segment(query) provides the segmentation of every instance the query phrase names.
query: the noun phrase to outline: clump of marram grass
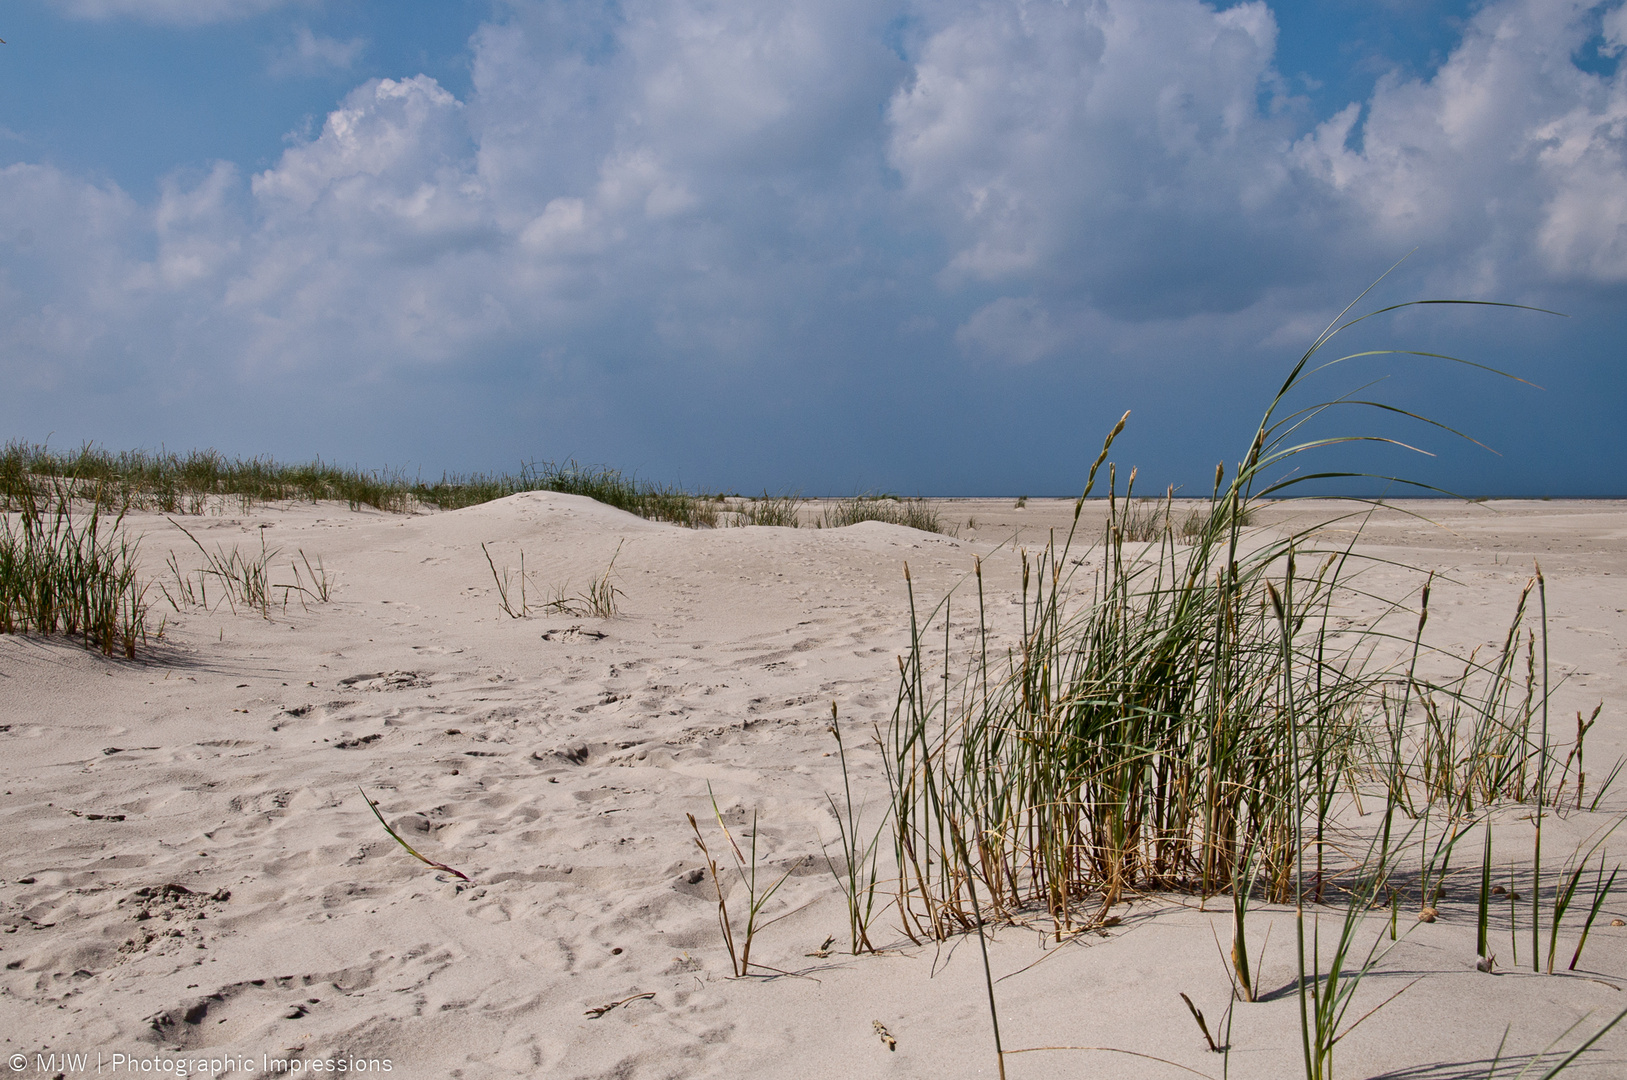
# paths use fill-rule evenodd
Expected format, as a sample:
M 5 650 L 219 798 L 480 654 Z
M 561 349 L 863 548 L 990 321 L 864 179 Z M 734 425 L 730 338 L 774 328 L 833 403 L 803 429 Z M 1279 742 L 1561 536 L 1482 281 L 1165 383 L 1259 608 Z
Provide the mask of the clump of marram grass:
M 733 503 L 727 507 L 725 522 L 733 526 L 768 526 L 798 528 L 801 524 L 800 509 L 807 500 L 796 494 L 771 496 L 765 490 L 762 496 Z
M 139 543 L 123 529 L 122 514 L 107 518 L 100 500 L 92 498 L 88 509 L 76 513 L 72 491 L 59 483 L 42 500 L 32 486 L 13 487 L 6 492 L 14 511 L 0 514 L 0 632 L 81 635 L 86 647 L 134 658 L 138 641 L 145 641 L 146 589 L 137 581 L 137 551 Z
M 1038 904 L 1063 934 L 1134 889 L 1188 888 L 1207 894 L 1227 890 L 1247 853 L 1270 897 L 1288 897 L 1298 845 L 1290 796 L 1283 665 L 1318 685 L 1318 722 L 1298 733 L 1316 742 L 1316 758 L 1342 777 L 1357 746 L 1368 683 L 1345 662 L 1347 650 L 1282 649 L 1264 594 L 1268 571 L 1282 559 L 1298 564 L 1290 541 L 1274 541 L 1263 551 L 1237 556 L 1225 509 L 1182 556 L 1166 527 L 1156 549 L 1127 551 L 1124 503 L 1111 489 L 1104 538 L 1081 560 L 1068 540 L 1022 556 L 1020 644 L 992 655 L 978 567 L 974 654 L 950 701 L 927 650 L 953 615 L 947 601 L 924 620 L 912 615 L 912 646 L 905 660 L 895 715 L 886 733 L 899 883 L 899 910 L 912 939 L 937 939 Z M 1319 557 L 1291 594 L 1297 619 L 1315 619 L 1334 597 L 1338 564 Z M 1087 585 L 1073 578 L 1086 559 L 1100 566 Z M 1215 498 L 1217 508 L 1242 493 L 1240 488 Z
M 937 510 L 925 498 L 903 499 L 889 495 L 861 495 L 841 500 L 824 510 L 819 523 L 821 527 L 834 528 L 872 521 L 894 524 L 929 532 L 942 533 L 944 529 Z
M 1007 647 L 991 646 L 980 566 L 968 624 L 975 646 L 958 675 L 930 659 L 931 643 L 951 641 L 951 596 L 923 617 L 912 609 L 912 646 L 903 663 L 897 705 L 885 735 L 903 927 L 915 939 L 939 938 L 974 926 L 973 895 L 987 920 L 1039 906 L 1062 933 L 1091 921 L 1130 891 L 1174 888 L 1210 894 L 1232 890 L 1246 864 L 1269 899 L 1290 900 L 1300 851 L 1314 851 L 1321 879 L 1324 831 L 1336 791 L 1389 790 L 1411 815 L 1450 790 L 1460 813 L 1489 798 L 1531 798 L 1528 762 L 1546 749 L 1530 725 L 1530 687 L 1522 698 L 1507 654 L 1489 663 L 1469 657 L 1461 677 L 1430 684 L 1417 668 L 1420 643 L 1378 621 L 1336 629 L 1335 614 L 1362 595 L 1345 583 L 1358 560 L 1349 543 L 1331 548 L 1320 538 L 1351 515 L 1284 532 L 1244 535 L 1253 505 L 1302 481 L 1288 472 L 1298 455 L 1334 440 L 1292 442 L 1310 409 L 1279 416 L 1286 399 L 1299 388 L 1330 330 L 1296 366 L 1265 413 L 1248 453 L 1228 483 L 1221 468 L 1202 516 L 1176 527 L 1172 497 L 1141 503 L 1119 493 L 1108 464 L 1108 521 L 1094 543 L 1078 535 L 1080 514 L 1125 420 L 1112 431 L 1089 474 L 1067 535 L 1021 557 L 1021 639 Z M 1460 723 L 1474 732 L 1443 762 L 1439 732 Z M 1411 644 L 1413 662 L 1399 670 L 1378 658 Z M 1274 589 L 1288 621 L 1273 616 Z
M 1540 886 L 1541 805 L 1556 805 L 1569 775 L 1548 765 L 1558 752 L 1547 732 L 1546 634 L 1540 687 L 1535 683 L 1534 635 L 1520 632 L 1523 596 L 1503 650 L 1493 658 L 1459 657 L 1463 675 L 1434 681 L 1421 663 L 1430 583 L 1414 610 L 1405 598 L 1386 603 L 1364 624 L 1346 618 L 1373 599 L 1352 582 L 1355 540 L 1329 546 L 1329 527 L 1361 516 L 1358 512 L 1308 527 L 1244 535 L 1252 506 L 1301 482 L 1372 474 L 1292 471 L 1298 454 L 1341 442 L 1394 440 L 1366 435 L 1294 441 L 1304 423 L 1331 405 L 1287 411 L 1285 401 L 1313 371 L 1376 354 L 1369 351 L 1308 367 L 1327 342 L 1351 324 L 1406 304 L 1330 326 L 1300 360 L 1272 401 L 1230 484 L 1220 468 L 1208 506 L 1176 524 L 1170 495 L 1153 504 L 1120 499 L 1108 465 L 1108 517 L 1099 541 L 1077 536 L 1081 511 L 1125 419 L 1114 428 L 1090 470 L 1067 537 L 1021 555 L 1020 638 L 1000 640 L 988 621 L 981 564 L 975 566 L 970 652 L 956 671 L 953 592 L 923 616 L 908 572 L 911 646 L 901 661 L 897 705 L 881 735 L 896 869 L 895 906 L 905 934 L 918 943 L 1009 921 L 1047 924 L 1058 938 L 1107 921 L 1110 907 L 1135 891 L 1173 890 L 1234 896 L 1233 981 L 1240 1000 L 1254 1000 L 1245 934 L 1247 900 L 1256 892 L 1295 906 L 1305 1076 L 1330 1077 L 1334 1047 L 1356 1025 L 1343 1021 L 1357 986 L 1383 956 L 1382 936 L 1358 948 L 1368 911 L 1390 895 L 1393 942 L 1397 856 L 1421 829 L 1423 907 L 1435 903 L 1453 850 L 1477 805 L 1526 799 L 1538 805 L 1533 881 Z M 1381 825 L 1365 839 L 1331 833 L 1336 798 L 1361 806 L 1364 797 L 1382 803 Z M 1325 887 L 1344 898 L 1337 933 L 1323 936 L 1317 908 Z M 984 959 L 1000 1074 L 1007 1054 L 1000 1041 L 993 977 Z M 1619 1020 L 1624 1011 L 1546 1074 L 1552 1078 Z M 1417 627 L 1400 633 L 1388 621 L 1415 610 Z M 844 866 L 863 853 L 843 829 Z M 1567 901 L 1583 874 L 1575 868 L 1561 894 Z M 1347 852 L 1345 866 L 1326 860 L 1328 850 Z M 1601 862 L 1594 892 L 1609 892 Z M 1588 724 L 1579 718 L 1575 759 Z M 1527 677 L 1517 677 L 1522 643 Z
M 1122 540 L 1130 542 L 1156 542 L 1177 531 L 1173 522 L 1173 492 L 1164 500 L 1131 499 L 1136 472 L 1132 470 L 1127 491 L 1118 515 L 1117 525 Z M 1184 537 L 1188 535 L 1183 527 L 1180 534 Z

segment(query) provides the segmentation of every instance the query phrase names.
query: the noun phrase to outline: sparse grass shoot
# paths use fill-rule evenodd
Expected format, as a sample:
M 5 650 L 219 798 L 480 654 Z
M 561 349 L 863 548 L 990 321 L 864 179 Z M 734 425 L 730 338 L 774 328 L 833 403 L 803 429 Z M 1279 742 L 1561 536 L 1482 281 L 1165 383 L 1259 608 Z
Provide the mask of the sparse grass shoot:
M 212 553 L 185 527 L 171 519 L 171 524 L 185 534 L 204 556 L 205 566 L 196 570 L 183 572 L 172 553 L 169 564 L 176 581 L 177 595 L 208 608 L 208 582 L 212 579 L 234 613 L 240 604 L 269 618 L 273 592 L 277 587 L 270 581 L 270 565 L 281 550 L 267 548 L 262 530 L 258 555 L 245 555 L 235 544 L 229 552 L 219 545 Z M 178 601 L 171 596 L 171 604 L 179 609 Z M 198 588 L 192 588 L 192 578 L 195 574 Z
M 520 565 L 518 572 L 507 566 L 499 571 L 486 544 L 481 546 L 498 592 L 500 609 L 512 619 L 527 618 L 533 610 L 573 616 L 607 619 L 615 617 L 619 612 L 618 599 L 625 594 L 613 582 L 614 566 L 623 545 L 619 544 L 604 572 L 590 584 L 586 592 L 574 595 L 570 594 L 568 585 L 554 585 L 551 598 L 533 608 L 528 601 L 529 575 L 525 568 L 525 552 L 520 552 Z
M 377 803 L 369 798 L 364 789 L 357 788 L 363 794 L 364 800 L 385 831 L 405 850 L 416 859 L 432 868 L 447 872 L 466 882 L 471 880 L 466 874 L 445 864 L 429 858 L 420 853 L 404 840 L 395 829 L 390 826 L 379 810 Z
M 731 912 L 722 873 L 709 849 L 693 814 L 686 815 L 717 895 L 719 924 L 730 959 L 732 973 L 736 977 L 744 977 L 751 973 L 751 951 L 756 933 L 768 923 L 760 922 L 761 910 L 791 875 L 802 860 L 795 861 L 771 884 L 764 886 L 759 881 L 757 816 L 753 813 L 748 838 L 749 854 L 743 851 L 725 822 L 714 795 L 711 800 L 716 822 L 727 844 L 736 878 L 745 891 L 745 910 L 743 922 L 736 933 L 736 919 Z

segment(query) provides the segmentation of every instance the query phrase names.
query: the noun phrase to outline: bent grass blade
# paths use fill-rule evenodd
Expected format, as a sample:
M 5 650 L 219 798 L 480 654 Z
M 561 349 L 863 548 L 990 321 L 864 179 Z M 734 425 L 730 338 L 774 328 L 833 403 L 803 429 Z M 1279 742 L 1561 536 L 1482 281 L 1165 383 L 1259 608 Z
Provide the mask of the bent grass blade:
M 369 808 L 389 835 L 404 849 L 414 857 L 430 867 L 450 873 L 466 882 L 472 880 L 468 875 L 445 864 L 426 857 L 411 846 L 386 822 L 379 810 L 376 803 L 367 796 L 365 790 L 358 786 L 358 790 L 362 793 Z

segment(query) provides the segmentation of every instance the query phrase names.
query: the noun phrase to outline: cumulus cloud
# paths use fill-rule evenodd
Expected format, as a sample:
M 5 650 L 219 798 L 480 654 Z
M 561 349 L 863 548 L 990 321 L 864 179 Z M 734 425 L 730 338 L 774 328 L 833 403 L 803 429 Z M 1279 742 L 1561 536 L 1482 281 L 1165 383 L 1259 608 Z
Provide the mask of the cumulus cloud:
M 1137 318 L 1245 306 L 1263 284 L 1296 273 L 1289 236 L 1298 210 L 1295 180 L 1281 154 L 1291 135 L 1294 102 L 1283 97 L 1272 62 L 1277 29 L 1264 2 L 1218 10 L 1197 0 L 1142 0 L 1133 3 L 976 5 L 958 12 L 926 39 L 911 79 L 890 101 L 889 157 L 913 197 L 936 208 L 957 249 L 945 270 L 946 285 L 965 280 L 1041 282 L 1044 289 Z
M 1431 78 L 1381 82 L 1365 109 L 1355 103 L 1295 144 L 1295 162 L 1337 195 L 1346 231 L 1396 245 L 1425 244 L 1436 259 L 1462 268 L 1448 277 L 1479 292 L 1526 285 L 1534 280 L 1616 282 L 1627 279 L 1627 167 L 1622 156 L 1627 87 L 1621 74 L 1607 77 L 1581 70 L 1572 61 L 1593 33 L 1588 15 L 1599 6 L 1574 0 L 1533 2 L 1491 4 L 1475 15 L 1457 49 Z M 1621 18 L 1616 7 L 1605 24 L 1608 32 Z
M 1084 363 L 1104 341 L 1154 340 L 1175 349 L 1183 334 L 1255 344 L 1307 327 L 1355 282 L 1415 245 L 1426 278 L 1474 296 L 1576 284 L 1609 289 L 1627 280 L 1627 75 L 1589 73 L 1572 59 L 1597 33 L 1607 51 L 1627 46 L 1623 8 L 1574 0 L 1503 0 L 1480 8 L 1441 67 L 1424 78 L 1382 80 L 1370 99 L 1318 119 L 1277 74 L 1274 15 L 1263 0 L 1220 7 L 1197 0 L 1013 0 L 1009 2 L 630 0 L 619 5 L 515 0 L 473 37 L 472 92 L 462 101 L 426 75 L 369 81 L 344 97 L 315 134 L 251 177 L 229 164 L 167 180 L 155 205 L 42 165 L 0 170 L 0 309 L 19 331 L 0 350 L 6 373 L 45 385 L 69 370 L 221 366 L 246 383 L 302 372 L 365 382 L 443 370 L 541 380 L 546 396 L 583 401 L 599 380 L 667 370 L 766 384 L 876 379 L 893 364 Z M 221 19 L 267 9 L 275 0 L 75 0 L 78 13 Z M 347 63 L 355 54 L 306 32 L 312 62 Z M 151 345 L 132 362 L 131 340 Z
M 910 80 L 890 100 L 888 155 L 915 201 L 934 210 L 955 250 L 940 273 L 946 288 L 977 280 L 1032 293 L 1050 309 L 1085 308 L 1132 321 L 1248 309 L 1277 291 L 1324 279 L 1331 263 L 1371 263 L 1419 246 L 1443 285 L 1478 296 L 1549 282 L 1619 283 L 1627 269 L 1627 172 L 1623 143 L 1627 82 L 1581 70 L 1572 61 L 1593 33 L 1599 4 L 1516 0 L 1482 8 L 1447 61 L 1427 79 L 1382 80 L 1374 94 L 1305 132 L 1305 103 L 1290 96 L 1273 65 L 1276 24 L 1265 3 L 1218 8 L 1191 0 L 1142 0 L 1132 3 L 976 5 L 948 15 L 925 38 Z M 963 323 L 962 342 L 982 340 L 995 313 L 1028 310 L 1002 300 Z M 1616 49 L 1625 9 L 1613 6 L 1603 17 L 1605 48 Z
M 470 324 L 488 314 L 480 299 L 495 271 L 489 260 L 509 241 L 496 226 L 482 181 L 472 169 L 473 151 L 459 101 L 426 75 L 404 80 L 374 80 L 352 92 L 312 141 L 289 148 L 276 167 L 254 176 L 249 184 L 259 224 L 249 239 L 253 253 L 232 278 L 224 299 L 229 308 L 245 313 L 256 328 L 246 353 L 253 363 L 296 367 L 321 360 L 324 350 L 341 341 L 366 363 L 385 351 L 402 361 L 443 358 L 480 331 Z

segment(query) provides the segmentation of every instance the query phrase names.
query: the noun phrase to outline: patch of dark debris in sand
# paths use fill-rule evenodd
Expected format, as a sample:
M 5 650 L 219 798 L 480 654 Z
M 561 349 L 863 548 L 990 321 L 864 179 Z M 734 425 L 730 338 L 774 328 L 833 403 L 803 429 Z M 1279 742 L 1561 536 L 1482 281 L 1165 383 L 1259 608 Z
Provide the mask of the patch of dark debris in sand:
M 84 812 L 70 809 L 66 812 L 73 816 L 89 821 L 98 821 L 121 822 L 127 817 L 123 814 L 108 814 L 92 812 Z
M 231 1014 L 240 1014 L 253 1023 L 263 1022 L 269 1014 L 285 1020 L 296 1020 L 308 1015 L 323 1002 L 323 995 L 310 993 L 312 987 L 323 987 L 342 996 L 366 989 L 373 981 L 372 971 L 361 968 L 350 968 L 335 973 L 250 979 L 223 986 L 211 993 L 187 999 L 147 1018 L 147 1041 L 177 1049 L 186 1049 L 214 1043 L 214 1027 L 233 1018 Z M 206 1027 L 205 1020 L 215 1021 Z
M 579 626 L 573 626 L 563 629 L 551 629 L 541 634 L 541 640 L 564 643 L 584 641 L 598 641 L 606 639 L 608 635 L 603 632 L 592 630 L 585 630 Z
M 632 693 L 618 693 L 607 691 L 595 702 L 577 707 L 573 710 L 578 713 L 587 713 L 598 707 L 614 704 L 632 699 Z
M 582 765 L 588 762 L 593 753 L 586 741 L 577 741 L 549 750 L 536 750 L 531 755 L 534 760 L 545 761 L 556 759 L 575 765 Z
M 426 674 L 410 671 L 362 673 L 339 680 L 339 685 L 351 689 L 369 691 L 392 691 L 426 687 L 430 685 L 430 679 Z
M 374 733 L 367 735 L 346 739 L 342 739 L 332 744 L 335 749 L 351 749 L 365 746 L 383 738 L 382 733 Z

